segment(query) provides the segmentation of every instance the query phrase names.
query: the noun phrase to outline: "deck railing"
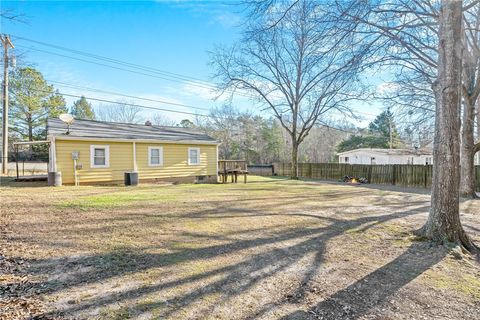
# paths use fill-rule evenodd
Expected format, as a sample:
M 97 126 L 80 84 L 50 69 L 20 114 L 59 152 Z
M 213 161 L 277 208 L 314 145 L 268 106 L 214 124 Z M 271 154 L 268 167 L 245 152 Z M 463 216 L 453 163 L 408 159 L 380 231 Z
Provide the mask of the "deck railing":
M 239 174 L 244 174 L 244 181 L 246 184 L 248 171 L 247 168 L 247 162 L 244 160 L 218 160 L 218 173 L 221 177 L 222 183 L 226 183 L 230 174 L 232 181 L 236 183 Z

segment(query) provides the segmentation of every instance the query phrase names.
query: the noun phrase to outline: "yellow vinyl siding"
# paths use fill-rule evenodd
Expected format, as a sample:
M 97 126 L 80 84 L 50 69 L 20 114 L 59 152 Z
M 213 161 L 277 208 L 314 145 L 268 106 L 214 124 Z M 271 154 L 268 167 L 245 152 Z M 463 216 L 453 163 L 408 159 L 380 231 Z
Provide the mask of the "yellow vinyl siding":
M 208 175 L 216 175 L 216 145 L 210 145 L 164 144 L 136 143 L 137 163 L 139 175 L 139 179 L 151 179 L 158 178 L 181 177 Z M 163 147 L 163 166 L 148 166 L 148 147 L 157 147 L 159 146 Z M 200 165 L 188 165 L 188 147 L 196 147 L 200 148 Z
M 62 172 L 62 179 L 63 183 L 70 184 L 74 184 L 73 161 L 71 155 L 73 151 L 79 151 L 79 158 L 76 163 L 84 167 L 76 172 L 80 183 L 85 182 L 89 183 L 94 182 L 123 181 L 124 171 L 133 171 L 133 148 L 131 143 L 125 142 L 87 141 L 78 141 L 56 140 L 56 157 L 57 171 Z M 108 168 L 90 168 L 90 145 L 109 145 L 109 157 L 110 159 Z
M 134 167 L 133 158 L 133 142 L 88 141 L 70 140 L 61 140 L 57 139 L 55 148 L 56 150 L 56 157 L 57 171 L 62 172 L 62 179 L 64 184 L 73 184 L 74 182 L 72 151 L 80 151 L 77 163 L 83 165 L 82 169 L 77 171 L 80 183 L 104 182 L 113 181 L 123 181 L 125 171 L 133 171 Z M 179 144 L 142 143 L 136 143 L 136 154 L 137 166 L 140 180 L 145 179 L 198 176 L 205 175 L 216 175 L 217 156 L 215 145 Z M 108 145 L 110 150 L 109 157 L 111 165 L 107 168 L 90 168 L 90 145 Z M 148 166 L 148 146 L 154 147 L 159 146 L 163 146 L 163 166 Z M 200 148 L 200 165 L 188 165 L 188 147 L 196 147 Z

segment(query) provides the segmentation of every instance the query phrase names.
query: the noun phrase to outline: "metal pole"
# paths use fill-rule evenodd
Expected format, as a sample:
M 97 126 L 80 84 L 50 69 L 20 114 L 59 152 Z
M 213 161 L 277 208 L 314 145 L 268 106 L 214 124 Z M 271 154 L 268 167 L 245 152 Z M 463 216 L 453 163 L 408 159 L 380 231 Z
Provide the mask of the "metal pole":
M 74 182 L 75 186 L 78 186 L 77 171 L 76 166 L 77 168 L 76 161 L 78 160 L 74 159 L 73 161 L 74 169 L 73 167 L 74 171 Z
M 2 136 L 3 134 L 2 144 L 3 148 L 2 153 L 2 173 L 6 175 L 8 172 L 8 62 L 8 51 L 9 47 L 14 48 L 14 47 L 10 40 L 9 36 L 5 35 L 1 35 L 0 37 L 2 44 L 4 48 L 4 72 L 3 95 L 3 125 Z

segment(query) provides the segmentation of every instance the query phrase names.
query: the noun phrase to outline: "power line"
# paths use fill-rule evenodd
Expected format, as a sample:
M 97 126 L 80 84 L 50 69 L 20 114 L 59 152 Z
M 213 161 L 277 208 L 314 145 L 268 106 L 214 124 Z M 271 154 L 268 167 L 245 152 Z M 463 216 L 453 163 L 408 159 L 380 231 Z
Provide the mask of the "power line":
M 200 87 L 204 89 L 214 90 L 214 87 L 210 86 L 194 84 L 194 83 L 172 79 L 165 76 L 161 76 L 149 73 L 123 68 L 102 63 L 94 61 L 84 59 L 70 56 L 45 50 L 27 46 L 19 45 L 17 46 L 27 49 L 40 52 L 58 56 L 75 60 L 88 63 L 97 65 L 114 69 L 128 72 L 132 73 L 151 77 L 164 80 L 183 83 L 186 83 L 193 86 Z
M 102 60 L 135 68 L 153 72 L 172 76 L 181 79 L 198 82 L 211 87 L 206 81 L 194 77 L 171 72 L 163 70 L 123 61 L 95 54 L 73 49 L 68 48 L 31 39 L 19 36 L 14 36 L 15 38 L 53 48 L 69 52 L 76 54 L 94 58 L 100 60 Z
M 65 51 L 82 56 L 120 65 L 131 69 L 123 68 L 107 64 L 80 58 L 36 48 L 19 45 L 17 46 L 36 51 L 63 57 L 128 72 L 147 76 L 169 81 L 179 82 L 209 90 L 217 89 L 203 80 L 193 77 L 167 71 L 144 66 L 90 53 L 64 47 L 35 40 L 19 36 L 14 36 L 16 39 L 34 43 L 56 49 Z M 66 87 L 77 88 L 94 92 L 100 92 L 142 100 L 155 102 L 188 108 L 208 111 L 208 109 L 160 100 L 144 98 L 98 89 L 85 87 L 63 83 L 56 81 L 49 81 L 62 85 Z M 121 102 L 122 104 L 132 106 L 168 112 L 179 113 L 198 116 L 209 117 L 208 115 L 199 114 L 190 112 L 185 112 L 153 107 L 137 104 L 127 103 Z M 91 100 L 112 103 L 119 103 L 118 101 L 89 97 L 84 97 Z M 328 128 L 350 133 L 355 133 L 350 131 L 329 126 L 325 124 L 320 124 Z M 235 94 L 250 98 L 254 96 L 237 91 Z M 81 98 L 81 96 L 63 93 L 59 93 L 65 96 Z M 374 116 L 373 114 L 359 111 L 355 111 L 356 113 Z M 138 70 L 146 71 L 145 72 L 137 71 Z
M 46 81 L 61 86 L 69 88 L 85 90 L 93 92 L 105 93 L 124 97 L 129 98 L 147 101 L 156 102 L 176 106 L 206 111 L 210 111 L 210 109 L 198 107 L 193 106 L 180 103 L 166 101 L 164 100 L 153 99 L 124 94 L 116 92 L 93 88 L 87 87 L 71 84 L 61 82 L 47 79 Z
M 197 78 L 150 67 L 140 65 L 102 56 L 95 54 L 68 48 L 31 39 L 19 36 L 13 36 L 16 38 L 22 40 L 65 51 L 91 58 L 121 65 L 127 67 L 148 72 L 148 73 L 118 67 L 93 61 L 70 56 L 33 47 L 18 45 L 20 47 L 36 51 L 63 57 L 110 68 L 151 77 L 174 82 L 185 83 L 189 85 L 213 91 L 217 89 L 216 87 L 209 84 L 205 81 Z M 238 95 L 249 98 L 255 98 L 250 94 L 244 93 L 236 91 L 235 93 Z M 357 113 L 372 116 L 377 116 L 370 113 L 359 111 L 354 111 Z M 424 108 L 425 110 L 432 111 L 432 110 Z M 231 92 L 231 90 L 227 90 L 227 92 Z
M 131 103 L 125 102 L 120 102 L 112 100 L 98 98 L 78 95 L 68 94 L 56 91 L 57 93 L 65 96 L 71 97 L 78 98 L 84 97 L 86 99 L 101 102 L 116 104 L 121 104 L 126 106 L 143 108 L 146 109 L 161 111 L 190 115 L 203 117 L 208 118 L 214 118 L 210 115 L 200 114 L 196 113 L 181 111 L 173 110 L 162 108 Z M 334 127 L 320 122 L 320 125 L 327 128 L 349 133 L 355 134 L 356 132 Z M 50 91 L 31 88 L 28 89 L 39 92 L 45 92 L 49 93 Z
M 84 96 L 80 95 L 69 94 L 57 91 L 57 93 L 63 96 L 78 98 L 84 97 L 86 99 L 95 101 L 115 104 L 119 104 L 127 106 L 136 107 L 154 110 L 169 112 L 189 115 L 207 117 L 212 117 L 208 115 L 184 111 L 173 110 L 162 108 L 157 107 L 149 106 L 133 103 L 126 102 L 122 102 L 111 100 L 93 97 Z M 50 91 L 31 88 L 29 90 L 40 92 L 50 93 Z
M 112 94 L 120 96 L 142 100 L 155 102 L 172 105 L 197 109 L 201 110 L 210 111 L 209 109 L 196 107 L 178 103 L 174 103 L 166 101 L 151 99 L 128 95 L 123 94 L 99 89 L 85 87 L 74 85 L 52 80 L 47 80 L 47 82 L 55 83 L 61 86 L 88 90 L 90 91 L 104 93 Z M 319 122 L 320 125 L 327 128 L 344 132 L 349 133 L 355 134 L 356 132 L 344 129 L 333 127 L 322 122 Z M 119 101 L 115 103 L 120 103 Z M 67 94 L 62 94 L 65 95 Z
M 334 127 L 331 126 L 322 122 L 320 122 L 320 125 L 329 129 L 331 129 L 347 133 L 355 134 L 359 133 L 357 131 L 353 131 L 345 129 Z
M 203 80 L 193 77 L 153 68 L 127 62 L 94 54 L 68 48 L 51 44 L 18 36 L 15 36 L 16 39 L 22 40 L 65 51 L 86 57 L 120 65 L 124 67 L 127 67 L 131 69 L 121 68 L 106 64 L 58 53 L 33 47 L 19 45 L 19 47 L 25 48 L 31 50 L 59 56 L 84 62 L 99 65 L 106 67 L 138 74 L 175 82 L 186 83 L 189 85 L 211 90 L 213 91 L 217 89 L 217 88 Z M 249 98 L 255 98 L 251 94 L 235 91 L 235 94 Z M 226 91 L 233 93 L 232 89 Z

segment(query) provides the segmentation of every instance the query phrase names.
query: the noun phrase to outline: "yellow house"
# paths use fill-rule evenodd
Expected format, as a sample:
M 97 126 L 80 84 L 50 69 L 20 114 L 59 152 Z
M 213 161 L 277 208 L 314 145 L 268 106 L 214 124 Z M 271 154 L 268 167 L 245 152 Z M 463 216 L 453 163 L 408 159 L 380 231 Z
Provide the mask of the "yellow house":
M 85 184 L 115 182 L 123 182 L 125 172 L 137 172 L 140 181 L 155 181 L 159 180 L 183 182 L 217 182 L 218 144 L 213 138 L 189 128 L 152 126 L 148 122 L 144 125 L 106 122 L 89 120 L 76 120 L 69 126 L 60 120 L 52 118 L 47 120 L 47 137 L 50 142 L 49 167 L 49 172 L 61 172 L 63 184 Z

